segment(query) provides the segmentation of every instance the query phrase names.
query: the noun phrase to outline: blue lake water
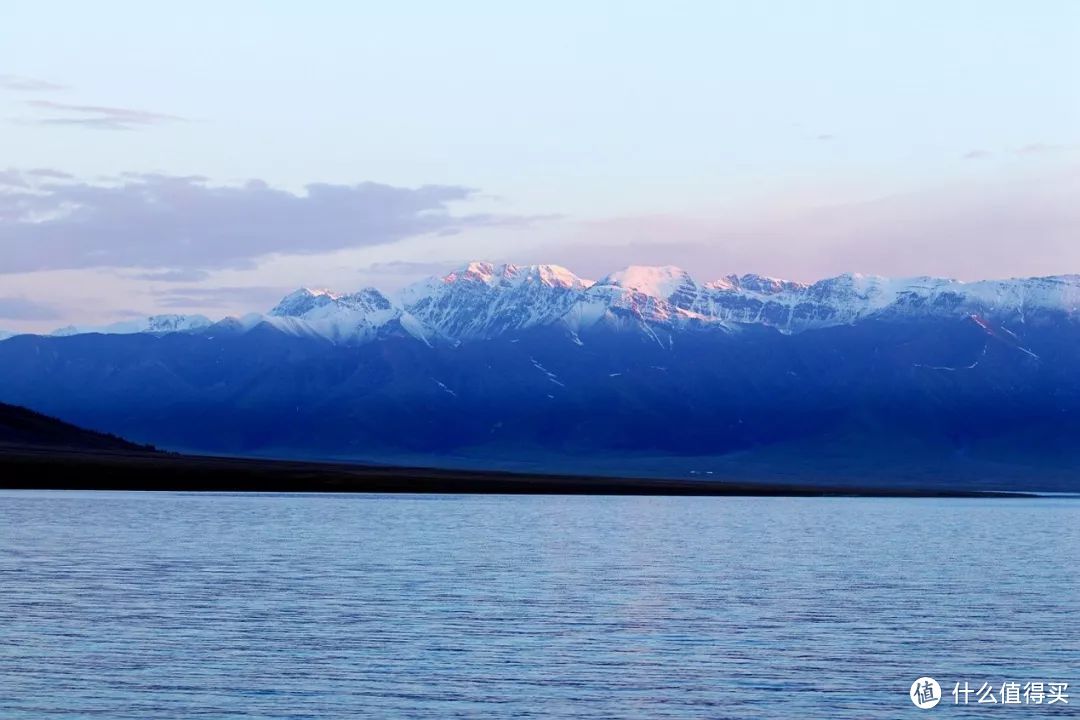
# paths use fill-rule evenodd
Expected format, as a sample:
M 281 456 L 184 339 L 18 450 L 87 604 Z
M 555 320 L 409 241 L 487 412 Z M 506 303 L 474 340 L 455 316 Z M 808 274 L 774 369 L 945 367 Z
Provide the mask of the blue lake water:
M 0 491 L 0 718 L 473 718 L 800 718 L 989 717 L 1052 717 L 1080 714 L 1080 500 L 1002 500 L 290 495 Z M 1018 707 L 954 706 L 951 689 L 958 682 L 1069 681 L 1070 704 Z M 937 677 L 947 696 L 934 711 L 918 710 L 908 698 L 909 685 L 922 674 Z

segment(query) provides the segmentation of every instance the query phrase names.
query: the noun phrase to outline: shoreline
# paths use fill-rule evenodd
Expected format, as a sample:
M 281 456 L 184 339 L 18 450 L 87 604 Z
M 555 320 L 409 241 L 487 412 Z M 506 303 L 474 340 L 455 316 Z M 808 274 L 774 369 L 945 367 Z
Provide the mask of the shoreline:
M 502 472 L 366 465 L 340 463 L 172 454 L 151 452 L 115 452 L 16 447 L 0 449 L 0 489 L 55 490 L 111 490 L 216 492 L 467 494 L 697 496 L 976 498 L 1018 499 L 1042 497 L 1040 493 L 1024 492 L 957 490 L 911 486 L 886 488 L 806 483 L 789 483 Z

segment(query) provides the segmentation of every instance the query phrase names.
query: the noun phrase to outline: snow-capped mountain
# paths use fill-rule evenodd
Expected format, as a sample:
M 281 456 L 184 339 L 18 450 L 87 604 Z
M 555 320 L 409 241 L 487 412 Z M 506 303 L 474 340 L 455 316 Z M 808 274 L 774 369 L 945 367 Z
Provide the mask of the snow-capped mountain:
M 434 333 L 375 288 L 366 288 L 352 294 L 337 294 L 328 290 L 314 290 L 302 288 L 286 296 L 266 315 L 250 315 L 241 319 L 241 324 L 248 328 L 264 323 L 290 334 L 322 337 L 335 342 L 361 342 L 392 333 L 402 333 L 426 342 Z
M 709 320 L 691 309 L 701 290 L 687 272 L 673 266 L 657 267 L 633 266 L 607 276 L 583 291 L 560 321 L 576 333 L 597 325 L 602 325 L 618 330 L 639 331 L 655 337 L 654 326 L 675 329 L 695 321 L 705 322 Z
M 210 326 L 211 322 L 207 317 L 199 315 L 160 314 L 99 326 L 68 326 L 57 329 L 50 334 L 57 336 L 66 336 L 91 333 L 108 334 L 135 334 L 139 333 L 158 334 L 164 334 L 180 332 L 191 332 L 204 329 Z
M 846 274 L 808 284 L 749 274 L 699 283 L 685 270 L 671 266 L 653 267 L 631 266 L 592 282 L 556 265 L 519 265 L 471 262 L 444 275 L 417 282 L 391 297 L 371 287 L 349 293 L 302 288 L 289 294 L 266 314 L 255 313 L 213 325 L 247 331 L 264 324 L 289 334 L 321 337 L 336 343 L 362 343 L 386 334 L 400 333 L 428 343 L 438 340 L 454 343 L 496 338 L 538 327 L 560 328 L 575 336 L 597 326 L 650 336 L 690 329 L 732 330 L 745 325 L 764 325 L 789 334 L 876 318 L 894 320 L 978 315 L 1018 324 L 1047 313 L 1075 316 L 1080 308 L 1080 275 L 1067 275 L 1037 278 L 965 282 L 931 277 L 899 278 Z M 158 315 L 99 327 L 65 327 L 53 335 L 200 332 L 212 327 L 203 315 Z
M 622 270 L 612 273 L 600 281 L 598 285 L 616 287 L 639 293 L 645 296 L 664 299 L 677 306 L 689 305 L 698 294 L 699 288 L 688 272 L 675 266 L 650 267 L 646 266 L 631 266 Z
M 303 289 L 290 293 L 269 311 L 212 323 L 199 316 L 157 316 L 111 326 L 80 338 L 22 335 L 0 341 L 0 401 L 29 407 L 82 425 L 165 447 L 221 453 L 383 458 L 393 454 L 439 465 L 441 457 L 472 453 L 480 459 L 570 456 L 570 465 L 639 459 L 666 473 L 689 456 L 751 456 L 763 448 L 778 448 L 773 458 L 783 474 L 805 472 L 802 459 L 816 452 L 839 459 L 821 477 L 846 468 L 863 480 L 887 461 L 895 469 L 917 455 L 922 468 L 972 460 L 971 483 L 1014 462 L 1020 487 L 1053 465 L 1058 489 L 1076 490 L 1080 469 L 1080 275 L 969 283 L 931 278 L 892 279 L 851 274 L 805 284 L 750 274 L 703 282 L 677 267 L 630 267 L 591 283 L 560 267 L 470 264 L 391 296 L 370 288 L 348 293 Z M 894 453 L 882 462 L 879 447 Z
M 649 322 L 694 322 L 708 324 L 758 324 L 774 327 L 784 332 L 800 332 L 811 329 L 846 324 L 874 317 L 897 319 L 925 317 L 958 317 L 974 314 L 1021 322 L 1031 313 L 1052 312 L 1074 315 L 1080 308 L 1080 276 L 1074 275 L 964 283 L 956 280 L 925 277 L 894 279 L 850 273 L 808 284 L 753 275 L 733 276 L 698 285 L 685 270 L 674 268 L 646 268 L 632 267 L 604 278 L 582 294 L 579 308 L 570 316 L 579 327 L 583 319 L 599 318 L 605 310 L 627 308 Z
M 513 264 L 495 265 L 484 262 L 472 262 L 443 276 L 427 279 L 406 288 L 401 294 L 401 304 L 416 318 L 446 337 L 462 340 L 490 338 L 512 331 L 554 323 L 563 316 L 591 283 L 578 277 L 565 268 L 553 265 L 518 266 Z

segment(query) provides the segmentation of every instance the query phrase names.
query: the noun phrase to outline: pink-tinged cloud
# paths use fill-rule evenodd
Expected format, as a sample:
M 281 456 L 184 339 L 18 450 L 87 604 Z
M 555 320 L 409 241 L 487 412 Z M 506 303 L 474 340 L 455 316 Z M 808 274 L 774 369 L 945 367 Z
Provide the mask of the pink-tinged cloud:
M 36 78 L 10 74 L 0 74 L 0 89 L 23 92 L 39 92 L 58 91 L 67 89 L 66 86 Z
M 1016 152 L 1021 155 L 1033 155 L 1057 153 L 1065 150 L 1065 146 L 1056 144 L 1038 142 L 1029 144 L 1019 148 Z
M 545 261 L 562 264 L 585 276 L 600 276 L 621 264 L 680 265 L 705 280 L 748 271 L 807 282 L 849 271 L 896 276 L 936 275 L 966 279 L 1080 273 L 1080 203 L 1080 167 L 1064 173 L 1024 181 L 957 185 L 865 202 L 840 203 L 808 209 L 794 209 L 779 205 L 725 218 L 695 219 L 673 216 L 622 217 L 568 228 L 567 242 L 556 246 L 540 246 L 506 257 L 521 262 Z
M 269 307 L 277 302 L 282 296 L 295 288 L 286 286 L 221 286 L 217 287 L 187 287 L 152 290 L 158 308 L 200 308 L 207 309 L 233 306 L 237 304 L 257 308 Z
M 76 126 L 98 129 L 119 130 L 128 130 L 186 120 L 180 116 L 134 109 L 94 105 L 67 104 L 44 100 L 27 101 L 28 106 L 51 113 L 44 117 L 36 118 L 28 122 L 39 125 Z
M 260 259 L 274 254 L 305 255 L 392 243 L 418 235 L 446 235 L 466 228 L 514 225 L 532 222 L 531 218 L 505 215 L 452 213 L 451 204 L 471 199 L 475 191 L 461 186 L 428 185 L 410 189 L 369 182 L 350 185 L 311 183 L 302 194 L 284 191 L 256 179 L 240 186 L 214 185 L 200 177 L 179 177 L 156 174 L 127 174 L 110 182 L 42 180 L 9 170 L 0 179 L 0 274 L 47 270 L 99 267 L 146 268 L 151 275 L 145 279 L 169 282 L 193 277 L 192 271 L 220 268 L 250 268 Z

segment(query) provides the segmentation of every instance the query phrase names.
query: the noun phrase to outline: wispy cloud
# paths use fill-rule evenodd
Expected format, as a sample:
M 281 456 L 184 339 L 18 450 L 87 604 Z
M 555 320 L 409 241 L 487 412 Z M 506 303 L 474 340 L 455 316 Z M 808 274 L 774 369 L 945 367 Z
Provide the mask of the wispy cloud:
M 14 296 L 16 297 L 0 297 L 0 318 L 12 320 L 53 320 L 60 317 L 60 313 L 50 305 L 31 300 L 24 297 Z
M 1059 153 L 1067 149 L 1067 146 L 1063 145 L 1039 142 L 1035 142 L 1022 146 L 1011 151 L 1014 155 L 1023 156 L 1047 155 Z M 983 149 L 972 149 L 961 156 L 963 159 L 974 160 L 992 157 L 995 153 L 991 151 Z
M 39 92 L 58 91 L 67 89 L 66 86 L 36 78 L 10 74 L 0 74 L 0 89 L 12 91 L 29 92 Z
M 38 168 L 25 171 L 25 174 L 37 178 L 59 180 L 73 179 L 74 176 L 69 173 L 53 169 L 45 168 Z
M 463 259 L 459 261 L 428 262 L 424 261 L 392 261 L 376 262 L 360 269 L 361 273 L 396 275 L 432 275 L 445 272 L 467 261 Z
M 463 229 L 532 222 L 528 217 L 485 214 L 454 214 L 452 204 L 471 199 L 476 191 L 462 186 L 429 185 L 411 188 L 367 182 L 351 185 L 312 183 L 301 194 L 275 188 L 257 179 L 241 185 L 215 185 L 202 178 L 133 173 L 108 181 L 50 180 L 10 171 L 0 178 L 0 258 L 0 273 L 96 267 L 131 268 L 153 273 L 253 267 L 258 259 L 273 255 L 306 255 L 393 243 L 412 237 Z
M 1020 180 L 971 181 L 868 201 L 838 203 L 811 208 L 784 205 L 782 201 L 771 207 L 749 209 L 719 218 L 695 220 L 681 216 L 624 217 L 570 227 L 562 244 L 509 251 L 518 262 L 553 262 L 565 265 L 581 275 L 595 277 L 627 264 L 673 264 L 683 266 L 699 279 L 710 280 L 731 273 L 755 272 L 808 282 L 847 271 L 897 276 L 937 275 L 968 280 L 1001 277 L 1045 275 L 1080 272 L 1080 245 L 1076 241 L 1076 230 L 1080 225 L 1080 206 L 1074 201 L 1080 192 L 1080 168 L 1074 167 Z
M 240 306 L 245 307 L 263 307 L 268 308 L 277 303 L 291 288 L 271 286 L 221 286 L 219 287 L 191 287 L 157 291 L 153 293 L 157 298 L 157 306 L 169 308 L 216 308 Z
M 130 108 L 100 105 L 63 103 L 50 100 L 27 100 L 26 105 L 39 112 L 39 116 L 18 118 L 11 121 L 19 124 L 49 126 L 69 126 L 108 130 L 131 130 L 169 123 L 186 121 L 182 116 Z M 65 86 L 41 79 L 10 74 L 0 74 L 0 89 L 21 92 L 52 92 L 70 89 Z
M 210 275 L 206 271 L 195 269 L 183 269 L 179 270 L 167 270 L 139 273 L 129 276 L 133 279 L 143 280 L 157 282 L 197 282 L 205 279 Z
M 0 187 L 5 188 L 29 188 L 30 184 L 24 173 L 14 170 L 0 170 Z
M 96 129 L 117 130 L 131 130 L 163 124 L 184 121 L 183 117 L 167 114 L 134 109 L 95 105 L 68 104 L 45 100 L 31 100 L 26 102 L 30 107 L 49 113 L 44 116 L 22 121 L 32 124 L 51 126 L 77 126 Z
M 1017 154 L 1024 155 L 1028 155 L 1047 154 L 1059 152 L 1066 148 L 1062 145 L 1038 142 L 1026 145 L 1017 149 Z

